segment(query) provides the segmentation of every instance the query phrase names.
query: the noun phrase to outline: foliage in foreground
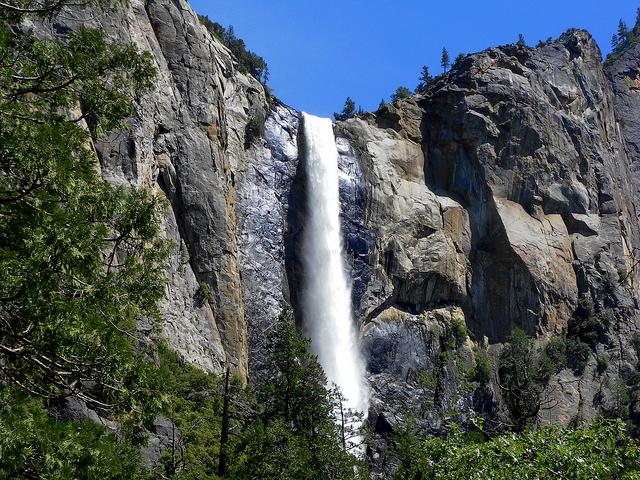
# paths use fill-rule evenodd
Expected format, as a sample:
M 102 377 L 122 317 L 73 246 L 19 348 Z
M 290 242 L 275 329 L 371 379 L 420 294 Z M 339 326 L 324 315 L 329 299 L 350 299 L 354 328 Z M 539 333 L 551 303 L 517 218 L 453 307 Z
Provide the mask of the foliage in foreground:
M 228 478 L 237 479 L 275 478 L 282 479 L 344 479 L 357 478 L 354 468 L 362 469 L 362 465 L 350 451 L 355 433 L 349 429 L 342 431 L 334 415 L 341 398 L 326 388 L 326 379 L 315 356 L 309 352 L 309 342 L 296 328 L 291 315 L 284 315 L 278 328 L 269 334 L 268 350 L 270 361 L 263 374 L 266 381 L 254 391 L 233 381 L 227 389 L 221 379 L 179 362 L 176 355 L 165 348 L 161 348 L 161 373 L 168 390 L 173 392 L 168 413 L 176 422 L 182 435 L 181 441 L 166 452 L 163 473 L 166 477 L 184 480 Z M 224 398 L 230 401 L 225 423 Z
M 464 432 L 452 424 L 447 438 L 441 439 L 419 440 L 407 432 L 401 432 L 398 438 L 398 450 L 401 462 L 396 478 L 406 480 L 424 480 L 431 479 L 454 480 L 490 479 L 495 480 L 530 479 L 572 479 L 579 480 L 640 479 L 640 444 L 630 437 L 621 421 L 600 421 L 588 427 L 577 430 L 559 427 L 545 427 L 538 430 L 530 430 L 517 434 L 508 434 L 487 440 L 482 432 Z
M 14 479 L 21 478 L 35 478 L 43 480 L 63 480 L 88 479 L 115 480 L 125 479 L 140 480 L 149 477 L 141 457 L 140 451 L 129 443 L 120 441 L 103 426 L 88 421 L 84 422 L 58 421 L 52 418 L 44 407 L 41 400 L 32 398 L 17 389 L 1 388 L 0 396 L 0 478 Z
M 141 354 L 136 351 L 135 322 L 140 315 L 154 316 L 163 288 L 164 243 L 159 239 L 158 217 L 163 211 L 162 201 L 149 193 L 113 187 L 100 178 L 93 142 L 100 134 L 120 127 L 133 112 L 134 97 L 151 89 L 156 73 L 149 52 L 139 52 L 134 45 L 111 43 L 103 31 L 82 27 L 62 40 L 38 38 L 32 31 L 12 26 L 28 19 L 52 23 L 68 1 L 9 0 L 0 7 L 0 279 L 0 383 L 17 387 L 31 396 L 49 401 L 71 396 L 87 401 L 92 407 L 118 417 L 134 435 L 160 406 L 155 380 Z

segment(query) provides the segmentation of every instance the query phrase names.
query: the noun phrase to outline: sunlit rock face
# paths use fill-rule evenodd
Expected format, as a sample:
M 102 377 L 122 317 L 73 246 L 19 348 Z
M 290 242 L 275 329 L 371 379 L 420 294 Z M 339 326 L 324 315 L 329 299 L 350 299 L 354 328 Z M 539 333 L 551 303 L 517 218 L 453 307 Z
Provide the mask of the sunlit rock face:
M 545 422 L 569 422 L 578 417 L 589 421 L 612 399 L 607 386 L 630 378 L 638 358 L 629 341 L 638 328 L 639 272 L 634 260 L 640 246 L 639 221 L 639 46 L 634 46 L 603 68 L 599 48 L 585 31 L 572 31 L 537 49 L 507 46 L 467 56 L 425 93 L 333 126 L 339 171 L 340 226 L 351 289 L 351 303 L 371 386 L 370 420 L 381 436 L 389 435 L 409 408 L 427 431 L 437 432 L 451 411 L 463 417 L 473 410 L 502 415 L 494 384 L 481 396 L 468 385 L 462 372 L 474 365 L 474 348 L 484 346 L 494 358 L 514 325 L 541 341 L 566 330 L 580 297 L 591 296 L 608 332 L 579 378 L 566 369 L 551 380 L 549 387 L 559 401 L 542 415 Z M 154 189 L 166 196 L 171 206 L 162 227 L 173 244 L 162 311 L 162 333 L 185 360 L 219 373 L 227 366 L 256 382 L 265 356 L 265 333 L 274 326 L 283 307 L 302 313 L 303 274 L 302 239 L 308 217 L 307 182 L 299 112 L 280 103 L 268 103 L 262 85 L 239 72 L 231 53 L 200 26 L 192 9 L 184 0 L 134 0 L 119 14 L 68 12 L 54 33 L 59 34 L 82 23 L 95 22 L 114 39 L 133 42 L 152 53 L 160 74 L 155 92 L 138 100 L 129 128 L 95 143 L 104 178 L 111 183 Z M 464 321 L 474 340 L 461 346 L 459 353 L 438 363 L 446 343 L 446 328 Z M 596 371 L 596 356 L 607 354 L 610 367 L 603 372 Z M 263 119 L 261 134 L 253 138 L 246 134 Z M 203 298 L 201 285 L 207 285 L 211 296 Z M 434 370 L 441 383 L 432 383 Z
M 448 372 L 452 364 L 464 367 L 466 359 L 457 359 L 444 369 L 446 389 L 436 399 L 413 374 L 438 371 L 427 360 L 442 348 L 441 333 L 435 323 L 422 320 L 443 308 L 458 308 L 478 345 L 486 345 L 492 356 L 516 325 L 540 341 L 566 331 L 580 297 L 591 297 L 607 326 L 607 338 L 592 356 L 584 374 L 579 379 L 566 370 L 551 381 L 549 388 L 560 402 L 543 414 L 542 422 L 568 422 L 578 417 L 589 420 L 608 402 L 599 392 L 604 377 L 614 381 L 617 371 L 595 372 L 595 358 L 605 352 L 617 361 L 625 378 L 633 369 L 636 355 L 628 341 L 638 328 L 638 270 L 631 253 L 640 246 L 635 152 L 627 137 L 635 139 L 633 123 L 620 130 L 621 116 L 635 110 L 636 91 L 622 88 L 636 72 L 608 66 L 609 75 L 618 80 L 623 99 L 615 95 L 602 67 L 599 48 L 585 31 L 569 31 L 557 41 L 536 49 L 507 46 L 468 56 L 425 93 L 337 125 L 338 136 L 347 139 L 364 174 L 367 238 L 373 238 L 366 258 L 372 275 L 357 303 L 363 323 L 364 345 L 373 386 L 371 416 L 378 419 L 379 432 L 384 435 L 402 415 L 402 408 L 423 413 L 425 430 L 438 429 L 440 420 L 456 410 L 463 420 L 467 407 L 486 409 L 489 403 L 464 390 L 464 383 Z M 493 405 L 493 414 L 499 415 L 500 405 Z M 424 407 L 425 398 L 431 398 L 430 407 Z M 394 403 L 398 394 L 405 400 Z

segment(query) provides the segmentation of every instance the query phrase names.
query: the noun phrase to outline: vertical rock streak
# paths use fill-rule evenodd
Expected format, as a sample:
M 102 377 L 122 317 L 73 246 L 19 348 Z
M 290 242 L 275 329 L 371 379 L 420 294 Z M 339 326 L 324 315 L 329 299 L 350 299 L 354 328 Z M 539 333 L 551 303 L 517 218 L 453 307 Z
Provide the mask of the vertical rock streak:
M 330 382 L 335 383 L 347 399 L 346 406 L 366 413 L 368 406 L 368 398 L 364 384 L 364 369 L 353 321 L 351 302 L 351 287 L 346 275 L 342 252 L 342 241 L 340 229 L 339 174 L 337 150 L 331 121 L 305 114 L 303 116 L 306 162 L 307 166 L 307 187 L 308 217 L 303 240 L 303 255 L 305 271 L 305 282 L 303 294 L 303 306 L 306 328 L 312 340 L 312 346 Z

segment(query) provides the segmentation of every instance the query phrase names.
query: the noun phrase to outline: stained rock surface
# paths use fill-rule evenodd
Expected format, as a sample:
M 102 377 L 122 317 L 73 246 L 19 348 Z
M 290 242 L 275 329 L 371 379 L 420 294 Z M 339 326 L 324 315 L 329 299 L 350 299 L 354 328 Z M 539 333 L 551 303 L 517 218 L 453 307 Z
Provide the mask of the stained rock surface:
M 370 422 L 381 437 L 389 435 L 410 410 L 428 431 L 437 432 L 452 415 L 463 419 L 474 411 L 504 414 L 495 381 L 481 391 L 466 373 L 475 366 L 478 348 L 494 359 L 514 326 L 523 329 L 541 345 L 554 336 L 566 333 L 581 299 L 590 298 L 605 333 L 580 375 L 566 368 L 552 377 L 548 394 L 558 400 L 540 416 L 543 423 L 593 419 L 613 402 L 616 382 L 629 380 L 638 359 L 630 340 L 639 329 L 640 271 L 640 176 L 640 46 L 634 46 L 604 66 L 598 46 L 586 31 L 573 30 L 538 48 L 504 46 L 467 56 L 423 93 L 334 125 L 341 172 L 340 192 L 344 243 L 353 283 L 353 302 L 372 391 Z M 160 74 L 154 93 L 140 98 L 128 128 L 95 143 L 104 179 L 114 184 L 153 189 L 166 196 L 171 207 L 163 223 L 164 235 L 173 242 L 162 309 L 162 333 L 183 359 L 215 373 L 229 365 L 244 378 L 258 375 L 264 358 L 265 337 L 284 307 L 300 312 L 299 297 L 305 274 L 301 268 L 299 244 L 309 206 L 305 200 L 305 162 L 299 129 L 299 112 L 267 96 L 260 82 L 239 72 L 234 56 L 205 30 L 185 0 L 133 0 L 121 14 L 94 14 L 92 21 L 116 40 L 132 42 L 152 53 Z M 70 12 L 56 35 L 87 21 L 85 12 Z M 608 356 L 608 368 L 597 368 L 597 358 Z

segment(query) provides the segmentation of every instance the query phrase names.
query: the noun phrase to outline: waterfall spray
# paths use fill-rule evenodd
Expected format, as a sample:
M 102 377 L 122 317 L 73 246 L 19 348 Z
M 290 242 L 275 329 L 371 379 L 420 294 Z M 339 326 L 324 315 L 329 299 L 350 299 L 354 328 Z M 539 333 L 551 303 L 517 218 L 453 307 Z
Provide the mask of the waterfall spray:
M 351 288 L 345 269 L 340 228 L 339 175 L 337 150 L 331 121 L 304 113 L 303 118 L 307 168 L 307 183 L 308 217 L 303 238 L 303 254 L 306 278 L 303 294 L 303 304 L 305 324 L 312 341 L 312 345 L 329 380 L 337 385 L 346 399 L 346 407 L 366 413 L 368 408 L 368 397 L 364 382 L 364 367 L 360 352 L 352 314 L 351 299 Z

